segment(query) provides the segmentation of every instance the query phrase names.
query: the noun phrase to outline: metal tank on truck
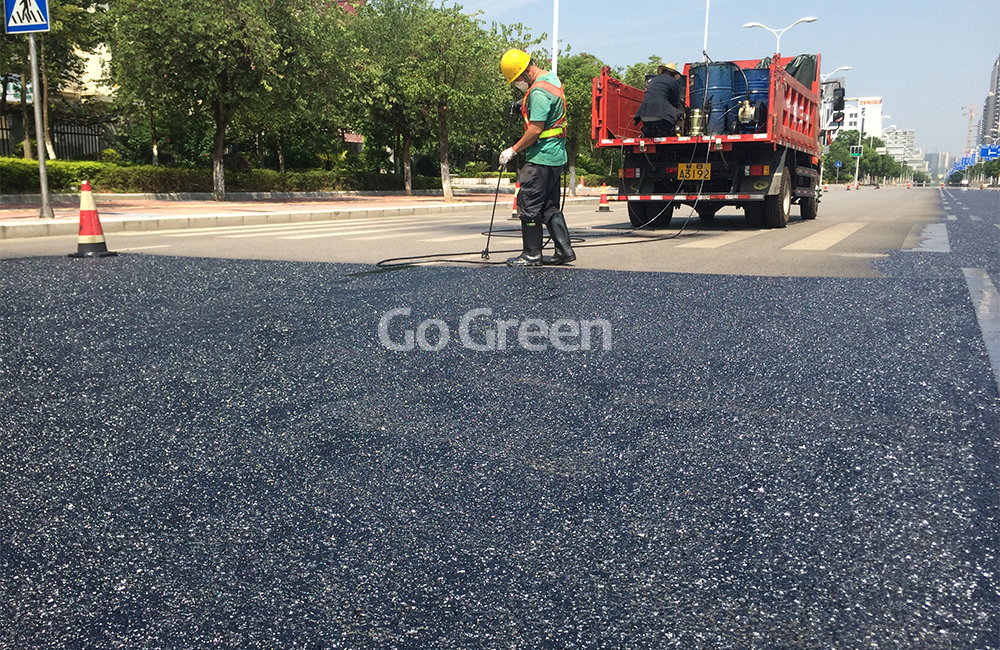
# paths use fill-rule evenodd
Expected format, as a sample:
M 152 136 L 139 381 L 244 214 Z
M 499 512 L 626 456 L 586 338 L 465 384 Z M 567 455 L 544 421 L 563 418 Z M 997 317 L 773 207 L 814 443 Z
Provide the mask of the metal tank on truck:
M 598 147 L 618 149 L 623 153 L 617 194 L 608 194 L 609 201 L 626 201 L 632 226 L 668 226 L 674 210 L 683 205 L 693 206 L 702 219 L 712 219 L 723 206 L 743 208 L 748 227 L 782 228 L 787 225 L 793 203 L 798 205 L 802 219 L 815 219 L 820 201 L 820 54 L 809 54 L 792 57 L 770 57 L 762 60 L 692 63 L 683 66 L 686 107 L 684 121 L 678 124 L 676 137 L 644 137 L 634 117 L 645 93 L 612 77 L 606 67 L 592 82 L 592 136 Z

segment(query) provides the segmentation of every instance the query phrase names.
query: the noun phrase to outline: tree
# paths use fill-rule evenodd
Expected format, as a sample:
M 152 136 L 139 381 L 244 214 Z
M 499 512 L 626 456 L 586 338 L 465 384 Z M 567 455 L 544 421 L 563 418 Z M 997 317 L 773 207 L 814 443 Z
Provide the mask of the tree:
M 651 75 L 656 73 L 658 67 L 664 64 L 660 57 L 654 55 L 649 57 L 648 61 L 634 64 L 627 67 L 620 79 L 623 82 L 636 88 L 643 89 L 646 87 L 645 79 L 647 75 Z
M 567 104 L 567 152 L 569 164 L 569 185 L 574 195 L 576 186 L 576 161 L 583 143 L 587 143 L 588 154 L 592 154 L 591 126 L 592 86 L 594 77 L 598 76 L 605 64 L 592 54 L 582 53 L 571 56 L 565 56 L 559 60 L 559 77 L 562 83 Z M 571 49 L 567 46 L 567 55 Z
M 410 76 L 404 78 L 404 93 L 436 123 L 443 194 L 446 201 L 453 200 L 449 166 L 449 123 L 475 121 L 500 108 L 497 101 L 503 91 L 503 79 L 497 73 L 499 51 L 476 17 L 463 13 L 460 5 L 423 10 L 414 28 L 417 47 L 409 55 L 407 65 Z
M 307 0 L 222 0 L 216 3 L 182 0 L 165 4 L 157 0 L 110 0 L 108 39 L 112 55 L 111 73 L 120 95 L 132 103 L 149 102 L 154 108 L 162 106 L 180 108 L 193 112 L 203 106 L 210 111 L 215 125 L 212 154 L 214 195 L 218 201 L 225 198 L 223 162 L 226 144 L 226 131 L 237 112 L 252 106 L 263 109 L 268 106 L 267 95 L 277 87 L 289 92 L 291 84 L 282 84 L 282 73 L 291 73 L 282 63 L 283 57 L 292 57 L 300 50 L 314 52 L 323 49 L 316 41 L 319 21 L 332 20 L 339 9 L 322 7 Z M 311 70 L 311 65 L 291 72 L 298 74 Z
M 430 8 L 423 0 L 379 0 L 361 7 L 348 25 L 352 43 L 362 52 L 357 61 L 358 73 L 364 86 L 369 90 L 362 104 L 363 128 L 370 146 L 380 146 L 393 148 L 397 162 L 401 159 L 405 190 L 408 195 L 412 193 L 411 149 L 429 134 L 430 123 L 428 114 L 415 104 L 408 94 L 414 85 L 406 78 L 414 73 L 407 67 L 410 54 L 418 45 L 413 26 L 423 19 Z

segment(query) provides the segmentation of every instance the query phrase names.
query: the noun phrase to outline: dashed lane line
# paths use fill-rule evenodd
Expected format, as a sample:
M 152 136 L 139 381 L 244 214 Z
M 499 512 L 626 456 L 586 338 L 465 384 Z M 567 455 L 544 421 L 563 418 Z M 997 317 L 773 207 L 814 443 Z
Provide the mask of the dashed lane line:
M 989 276 L 984 269 L 962 268 L 964 274 L 993 371 L 998 390 L 1000 390 L 1000 295 Z

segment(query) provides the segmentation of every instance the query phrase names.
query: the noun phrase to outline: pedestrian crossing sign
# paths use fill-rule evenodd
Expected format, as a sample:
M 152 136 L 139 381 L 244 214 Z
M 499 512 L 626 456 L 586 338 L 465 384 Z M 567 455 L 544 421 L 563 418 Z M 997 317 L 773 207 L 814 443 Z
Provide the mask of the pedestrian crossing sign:
M 47 0 L 4 0 L 5 5 L 4 24 L 6 33 L 10 34 L 49 31 L 49 13 Z

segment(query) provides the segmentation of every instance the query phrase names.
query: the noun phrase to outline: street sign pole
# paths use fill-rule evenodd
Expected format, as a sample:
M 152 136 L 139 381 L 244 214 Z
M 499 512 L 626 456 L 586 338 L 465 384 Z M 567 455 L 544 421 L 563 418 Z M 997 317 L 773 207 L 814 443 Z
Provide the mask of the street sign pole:
M 39 178 L 42 204 L 39 217 L 49 219 L 54 218 L 54 212 L 49 202 L 46 162 L 41 101 L 43 94 L 40 89 L 37 53 L 36 48 L 35 35 L 32 31 L 28 34 L 32 81 L 34 116 L 39 166 Z
M 36 142 L 38 155 L 40 189 L 42 202 L 40 218 L 54 218 L 54 213 L 49 203 L 43 121 L 41 104 L 44 96 L 39 81 L 38 60 L 35 37 L 35 33 L 49 31 L 49 10 L 47 0 L 4 0 L 4 28 L 7 34 L 17 34 L 24 33 L 28 35 L 30 64 L 31 68 Z M 22 79 L 21 89 L 22 97 L 26 93 L 25 84 Z

